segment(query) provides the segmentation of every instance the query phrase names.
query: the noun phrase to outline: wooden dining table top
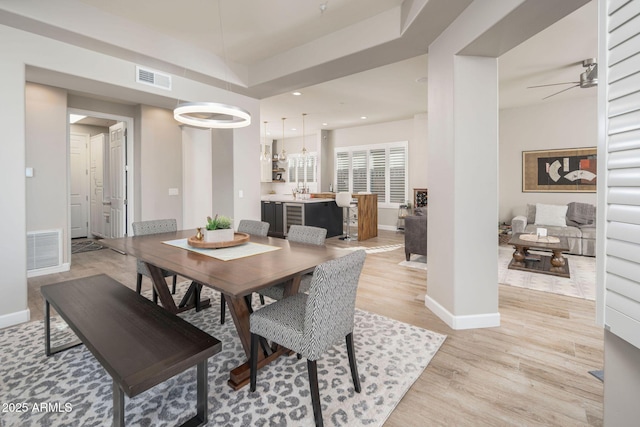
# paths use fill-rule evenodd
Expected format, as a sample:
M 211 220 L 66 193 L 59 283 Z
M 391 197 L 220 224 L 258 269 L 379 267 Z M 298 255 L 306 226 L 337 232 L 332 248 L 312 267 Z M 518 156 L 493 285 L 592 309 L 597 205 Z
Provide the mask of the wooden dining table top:
M 195 230 L 183 230 L 175 232 L 101 240 L 101 244 L 118 251 L 134 256 L 140 260 L 171 271 L 233 297 L 248 295 L 256 291 L 313 271 L 318 264 L 343 256 L 345 252 L 330 247 L 304 244 L 273 237 L 250 236 L 250 242 L 277 247 L 280 249 L 232 260 L 224 261 L 195 252 L 163 243 L 167 241 L 191 237 L 195 235 Z

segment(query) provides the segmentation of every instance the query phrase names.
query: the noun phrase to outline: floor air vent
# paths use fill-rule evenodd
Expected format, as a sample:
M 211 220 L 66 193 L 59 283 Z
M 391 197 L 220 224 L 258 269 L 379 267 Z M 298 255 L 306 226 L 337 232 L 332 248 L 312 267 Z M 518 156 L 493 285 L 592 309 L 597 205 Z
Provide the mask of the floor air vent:
M 62 261 L 62 251 L 61 240 L 62 230 L 49 230 L 45 231 L 27 232 L 27 270 L 30 271 L 60 266 Z
M 171 90 L 172 84 L 171 76 L 157 71 L 136 66 L 136 82 L 168 90 Z

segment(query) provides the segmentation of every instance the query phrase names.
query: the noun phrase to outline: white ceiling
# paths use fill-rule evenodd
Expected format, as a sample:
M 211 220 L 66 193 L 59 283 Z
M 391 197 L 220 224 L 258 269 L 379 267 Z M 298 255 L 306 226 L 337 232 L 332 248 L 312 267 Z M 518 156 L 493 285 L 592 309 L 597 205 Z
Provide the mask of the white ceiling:
M 274 0 L 270 1 L 240 0 L 135 0 L 50 0 L 46 2 L 0 2 L 0 24 L 10 25 L 132 60 L 145 57 L 159 69 L 177 74 L 187 72 L 212 84 L 232 84 L 231 89 L 261 99 L 261 121 L 267 121 L 274 139 L 282 134 L 281 117 L 287 117 L 287 137 L 300 135 L 302 113 L 306 113 L 305 126 L 308 134 L 321 128 L 334 129 L 407 118 L 427 111 L 427 85 L 416 81 L 427 76 L 427 46 L 472 0 Z M 579 97 L 595 97 L 596 89 L 572 89 L 544 102 L 542 98 L 564 87 L 526 89 L 527 86 L 577 80 L 583 69 L 578 62 L 597 55 L 597 25 L 596 0 L 586 5 L 499 57 L 500 108 L 507 108 Z M 121 32 L 112 32 L 108 28 L 123 28 Z M 301 96 L 290 95 L 295 90 L 302 92 Z M 323 2 L 327 7 L 323 13 L 319 8 Z

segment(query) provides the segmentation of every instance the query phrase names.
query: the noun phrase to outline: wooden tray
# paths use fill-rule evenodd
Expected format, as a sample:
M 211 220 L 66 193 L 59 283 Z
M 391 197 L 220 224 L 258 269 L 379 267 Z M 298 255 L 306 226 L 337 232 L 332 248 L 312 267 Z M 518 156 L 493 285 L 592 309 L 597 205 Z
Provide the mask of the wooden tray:
M 249 234 L 240 232 L 234 232 L 234 240 L 230 241 L 216 242 L 206 242 L 203 240 L 197 240 L 195 236 L 189 237 L 187 241 L 188 245 L 197 248 L 214 249 L 230 247 L 239 245 L 248 242 L 250 238 Z

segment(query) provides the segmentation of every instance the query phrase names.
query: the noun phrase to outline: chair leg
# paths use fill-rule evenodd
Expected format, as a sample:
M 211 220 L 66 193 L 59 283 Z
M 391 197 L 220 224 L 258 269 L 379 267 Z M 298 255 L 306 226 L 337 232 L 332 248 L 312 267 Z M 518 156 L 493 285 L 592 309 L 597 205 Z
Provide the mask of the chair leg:
M 176 291 L 177 279 L 177 275 L 175 275 L 173 276 L 172 287 L 172 294 L 174 294 L 175 296 Z
M 226 310 L 225 296 L 221 293 L 220 295 L 221 299 L 220 310 L 220 323 L 222 326 L 225 322 Z
M 152 292 L 153 296 L 152 298 L 154 303 L 157 304 L 158 302 L 158 295 L 156 291 L 155 287 L 152 286 Z
M 310 387 L 315 423 L 317 427 L 323 427 L 323 423 L 320 400 L 318 384 L 317 369 L 317 361 L 307 360 L 307 364 Z
M 353 342 L 353 334 L 352 332 L 346 335 L 346 342 L 347 348 L 350 367 L 355 391 L 359 393 L 361 392 L 361 387 L 357 368 L 357 364 L 355 354 Z
M 258 345 L 259 335 L 251 333 L 250 359 L 250 392 L 256 392 L 257 374 L 257 361 Z
M 136 287 L 136 292 L 139 294 L 141 294 L 142 276 L 143 275 L 139 273 L 137 274 Z
M 265 300 L 263 295 L 259 294 L 259 297 L 261 305 L 265 305 Z
M 254 294 L 248 294 L 250 295 L 245 295 L 244 299 L 247 306 L 248 310 L 250 314 L 253 313 L 252 304 L 252 295 Z

